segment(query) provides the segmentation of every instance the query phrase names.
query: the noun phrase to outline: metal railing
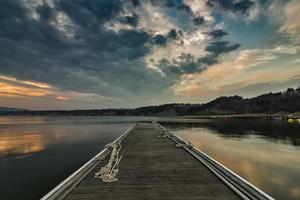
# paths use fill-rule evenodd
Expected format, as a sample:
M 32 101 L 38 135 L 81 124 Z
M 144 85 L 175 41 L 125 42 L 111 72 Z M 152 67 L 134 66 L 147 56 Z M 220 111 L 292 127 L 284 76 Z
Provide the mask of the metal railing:
M 275 200 L 274 198 L 264 192 L 247 181 L 235 173 L 218 162 L 203 152 L 193 146 L 192 144 L 188 143 L 179 137 L 173 134 L 161 125 L 159 123 L 158 125 L 163 132 L 169 139 L 173 140 L 176 144 L 180 145 L 202 163 L 215 175 L 244 200 Z
M 107 148 L 105 148 L 99 153 L 81 167 L 72 174 L 53 189 L 43 197 L 42 196 L 41 200 L 60 200 L 65 198 L 82 180 L 103 160 L 98 158 L 104 158 L 112 151 Z M 134 124 L 132 127 L 131 127 L 124 133 L 112 143 L 116 143 L 122 141 L 131 131 L 135 126 Z

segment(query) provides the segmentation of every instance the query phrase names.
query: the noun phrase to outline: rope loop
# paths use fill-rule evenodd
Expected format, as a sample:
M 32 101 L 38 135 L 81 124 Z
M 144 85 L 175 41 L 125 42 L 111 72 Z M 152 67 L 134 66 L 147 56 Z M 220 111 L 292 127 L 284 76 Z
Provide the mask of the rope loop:
M 110 158 L 107 164 L 103 167 L 97 172 L 95 174 L 95 178 L 99 179 L 103 182 L 108 183 L 118 181 L 118 177 L 117 179 L 116 177 L 119 171 L 118 166 L 122 158 L 122 156 L 119 156 L 119 153 L 122 147 L 120 143 L 110 143 L 104 146 L 112 151 L 111 152 Z

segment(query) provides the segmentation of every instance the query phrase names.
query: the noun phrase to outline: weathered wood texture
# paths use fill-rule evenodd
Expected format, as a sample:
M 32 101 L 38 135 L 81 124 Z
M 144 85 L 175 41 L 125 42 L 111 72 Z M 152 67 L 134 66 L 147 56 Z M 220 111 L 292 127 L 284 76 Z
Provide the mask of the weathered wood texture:
M 159 132 L 155 127 L 151 125 L 142 124 L 136 126 L 128 136 L 123 140 L 121 153 L 123 157 L 120 163 L 119 169 L 120 171 L 118 175 L 119 181 L 111 183 L 104 183 L 99 180 L 94 178 L 94 173 L 100 169 L 101 165 L 105 164 L 107 160 L 102 162 L 67 196 L 66 200 L 92 200 L 97 199 L 102 200 L 111 199 L 120 199 L 124 200 L 139 199 L 159 200 L 157 199 L 183 200 L 188 199 L 193 200 L 230 199 L 239 199 L 239 197 L 225 185 L 197 160 L 182 148 L 177 148 L 173 142 L 166 138 L 158 138 Z

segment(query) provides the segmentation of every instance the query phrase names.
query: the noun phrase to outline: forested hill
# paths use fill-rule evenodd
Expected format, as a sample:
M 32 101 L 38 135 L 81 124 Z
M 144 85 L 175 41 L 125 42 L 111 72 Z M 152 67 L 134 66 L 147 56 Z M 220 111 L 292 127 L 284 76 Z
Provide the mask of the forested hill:
M 283 92 L 270 93 L 251 98 L 245 98 L 238 96 L 221 97 L 204 104 L 167 104 L 155 106 L 142 107 L 133 109 L 110 109 L 90 110 L 50 111 L 14 111 L 0 112 L 3 115 L 73 115 L 110 116 L 114 115 L 129 116 L 172 116 L 195 115 L 208 115 L 237 114 L 260 113 L 291 113 L 300 112 L 300 88 L 295 89 L 290 88 Z
M 9 112 L 14 111 L 12 112 L 17 111 L 27 111 L 24 109 L 15 108 L 5 107 L 0 107 L 0 113 L 3 112 Z

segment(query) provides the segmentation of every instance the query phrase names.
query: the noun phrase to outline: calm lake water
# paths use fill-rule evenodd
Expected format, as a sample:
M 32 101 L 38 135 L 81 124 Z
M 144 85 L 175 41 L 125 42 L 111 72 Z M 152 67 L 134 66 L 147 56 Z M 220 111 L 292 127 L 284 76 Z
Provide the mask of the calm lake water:
M 154 119 L 166 121 L 171 120 L 166 118 L 130 117 L 0 117 L 0 199 L 9 200 L 32 200 L 39 199 L 97 153 L 103 149 L 104 145 L 114 140 L 125 131 L 136 121 L 150 121 Z M 266 192 L 277 199 L 300 199 L 300 124 L 288 124 L 278 120 L 240 119 L 219 119 L 217 120 L 204 120 L 200 123 L 164 123 L 172 132 L 186 140 L 191 141 L 194 145 Z
M 133 117 L 0 117 L 0 200 L 34 200 L 40 198 L 52 189 L 68 176 L 104 148 L 105 144 L 112 142 L 123 133 L 136 121 L 152 120 L 151 118 Z
M 165 124 L 171 131 L 183 139 L 190 142 L 195 146 L 218 161 L 244 178 L 276 199 L 293 200 L 300 200 L 300 124 L 293 123 L 293 124 L 286 123 L 279 120 L 247 119 L 232 119 L 228 118 L 226 119 L 212 120 L 198 124 Z

